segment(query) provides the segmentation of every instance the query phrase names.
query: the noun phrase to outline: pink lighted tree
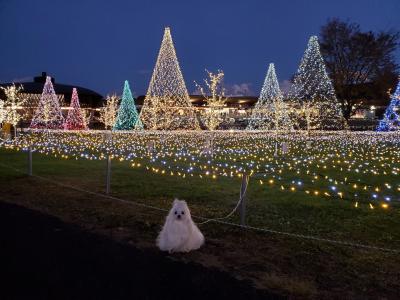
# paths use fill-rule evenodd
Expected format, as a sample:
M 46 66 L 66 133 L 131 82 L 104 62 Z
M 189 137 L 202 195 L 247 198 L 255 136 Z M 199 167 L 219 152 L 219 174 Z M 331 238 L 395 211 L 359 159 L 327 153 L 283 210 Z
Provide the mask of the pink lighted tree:
M 70 107 L 67 118 L 64 124 L 64 129 L 67 130 L 83 130 L 87 129 L 86 123 L 82 114 L 80 106 L 78 94 L 76 88 L 73 88 L 73 91 L 71 99 Z

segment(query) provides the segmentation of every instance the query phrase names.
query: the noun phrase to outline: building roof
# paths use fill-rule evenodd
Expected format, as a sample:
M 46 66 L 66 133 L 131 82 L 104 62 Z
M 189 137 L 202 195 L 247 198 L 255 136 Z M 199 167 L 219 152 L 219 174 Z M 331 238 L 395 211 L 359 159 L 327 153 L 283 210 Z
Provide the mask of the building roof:
M 72 89 L 76 87 L 80 102 L 83 106 L 92 107 L 98 107 L 102 105 L 103 101 L 103 96 L 95 91 L 82 87 L 72 85 L 64 84 L 60 84 L 55 82 L 54 78 L 52 78 L 53 86 L 56 94 L 63 94 L 67 103 L 65 104 L 69 104 L 72 94 Z M 41 76 L 35 77 L 33 82 L 26 82 L 4 83 L 0 84 L 0 87 L 6 87 L 10 86 L 14 84 L 19 86 L 20 84 L 23 88 L 22 93 L 33 94 L 42 94 L 43 89 L 47 74 L 44 71 Z

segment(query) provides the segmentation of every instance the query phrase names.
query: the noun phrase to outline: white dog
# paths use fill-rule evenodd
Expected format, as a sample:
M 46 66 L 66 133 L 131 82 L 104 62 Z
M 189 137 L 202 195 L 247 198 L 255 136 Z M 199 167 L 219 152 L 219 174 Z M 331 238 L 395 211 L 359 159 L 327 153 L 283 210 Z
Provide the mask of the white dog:
M 164 225 L 157 239 L 157 245 L 162 251 L 177 252 L 187 252 L 198 249 L 204 244 L 204 236 L 192 220 L 190 212 L 186 202 L 182 200 L 174 199 L 173 206 L 167 217 Z

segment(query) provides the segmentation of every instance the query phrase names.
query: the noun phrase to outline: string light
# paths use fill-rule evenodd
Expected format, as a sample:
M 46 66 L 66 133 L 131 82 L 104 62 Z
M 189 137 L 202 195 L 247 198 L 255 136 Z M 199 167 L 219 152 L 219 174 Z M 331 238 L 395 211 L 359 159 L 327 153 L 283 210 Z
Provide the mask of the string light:
M 113 128 L 115 130 L 124 130 L 139 129 L 143 129 L 143 125 L 139 118 L 138 112 L 137 112 L 134 99 L 131 92 L 128 81 L 126 79 L 124 86 L 122 98 L 121 103 L 119 107 L 117 116 L 115 124 Z
M 400 108 L 400 79 L 399 81 L 395 92 L 391 97 L 391 101 L 384 114 L 382 120 L 380 120 L 377 129 L 377 131 L 391 131 L 400 130 L 400 116 L 398 112 Z
M 80 107 L 78 94 L 76 88 L 73 88 L 73 89 L 70 106 L 66 120 L 64 124 L 64 129 L 69 130 L 82 130 L 87 129 L 86 123 L 83 116 L 82 117 L 82 112 Z
M 118 99 L 117 95 L 113 94 L 115 95 L 108 95 L 105 102 L 100 110 L 100 121 L 104 124 L 106 129 L 111 129 L 114 125 L 116 122 L 117 115 L 118 109 Z
M 190 102 L 189 97 L 183 77 L 180 69 L 172 39 L 168 26 L 165 30 L 158 57 L 140 115 L 140 119 L 145 129 L 160 130 L 200 129 L 198 121 L 196 117 L 195 111 Z
M 204 98 L 207 99 L 207 107 L 204 112 L 201 116 L 203 123 L 207 129 L 212 131 L 216 129 L 220 125 L 223 120 L 222 116 L 224 104 L 226 103 L 225 90 L 222 85 L 224 75 L 223 71 L 219 70 L 215 74 L 207 70 L 206 71 L 208 75 L 208 79 L 205 79 L 204 81 L 208 90 L 207 91 L 201 86 L 195 82 L 198 89 Z
M 60 106 L 59 101 L 55 93 L 53 85 L 51 81 L 51 77 L 47 76 L 46 80 L 40 100 L 36 111 L 32 119 L 31 123 L 30 128 L 58 129 L 63 128 L 64 120 L 61 110 Z
M 289 114 L 291 108 L 283 100 L 283 96 L 280 90 L 274 64 L 270 62 L 266 77 L 258 100 L 252 112 L 247 129 L 251 130 L 258 129 L 258 130 L 273 129 L 277 132 L 281 130 L 292 130 L 293 124 Z
M 332 83 L 327 74 L 324 61 L 321 54 L 317 36 L 311 36 L 309 40 L 307 48 L 302 59 L 298 70 L 295 75 L 292 88 L 291 97 L 295 102 L 295 106 L 297 110 L 297 115 L 301 117 L 300 123 L 302 122 L 308 131 L 316 129 L 334 129 L 343 128 L 345 120 L 343 118 L 339 103 L 336 97 Z

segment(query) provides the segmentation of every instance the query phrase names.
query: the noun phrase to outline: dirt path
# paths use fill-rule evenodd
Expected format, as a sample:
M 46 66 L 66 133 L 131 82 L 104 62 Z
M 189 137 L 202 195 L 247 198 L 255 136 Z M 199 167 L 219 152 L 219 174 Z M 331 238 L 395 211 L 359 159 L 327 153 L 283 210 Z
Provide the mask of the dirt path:
M 268 298 L 273 296 L 262 291 L 256 290 L 246 282 L 239 281 L 220 271 L 209 269 L 190 263 L 184 263 L 172 260 L 167 255 L 148 253 L 129 246 L 120 244 L 105 237 L 88 233 L 73 225 L 66 224 L 55 218 L 18 206 L 0 202 L 0 245 L 1 249 L 0 266 L 1 286 L 0 299 L 183 299 L 255 299 Z

